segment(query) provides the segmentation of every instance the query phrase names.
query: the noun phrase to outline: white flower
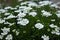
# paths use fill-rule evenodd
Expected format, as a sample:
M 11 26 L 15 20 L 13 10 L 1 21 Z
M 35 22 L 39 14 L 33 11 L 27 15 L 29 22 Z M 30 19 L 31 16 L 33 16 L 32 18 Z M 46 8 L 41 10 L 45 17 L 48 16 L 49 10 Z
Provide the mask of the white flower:
M 8 10 L 6 9 L 11 9 L 13 7 L 9 6 L 4 8 L 5 9 Z
M 16 16 L 21 17 L 25 17 L 27 15 L 25 13 L 21 13 L 21 12 Z
M 3 35 L 0 35 L 0 39 L 3 39 Z
M 34 17 L 38 14 L 35 12 L 30 12 L 29 15 L 32 15 Z
M 23 6 L 19 6 L 19 9 L 14 11 L 15 12 L 20 12 L 18 13 L 22 12 L 25 13 L 29 13 L 29 12 L 32 8 L 31 7 Z
M 4 27 L 2 30 L 2 28 L 0 29 L 4 32 L 10 32 L 10 28 L 8 28 Z
M 4 39 L 8 40 L 12 40 L 13 38 L 11 34 L 7 35 L 8 36 Z
M 48 17 L 52 15 L 51 13 L 44 10 L 40 11 L 44 14 L 41 15 L 44 16 Z
M 17 34 L 15 35 L 19 35 L 19 31 L 18 31 L 15 29 L 14 29 L 11 31 Z
M 10 15 L 6 18 L 3 19 L 7 19 L 16 18 L 16 16 L 15 16 L 12 14 Z
M 18 6 L 20 5 L 16 5 L 16 8 L 20 7 Z
M 52 4 L 49 6 L 53 7 L 58 8 L 58 5 L 56 4 Z
M 53 29 L 51 33 L 53 34 L 60 35 L 60 27 L 56 27 L 54 31 Z
M 50 1 L 41 1 L 39 2 L 40 6 L 49 5 L 47 4 L 52 4 L 52 2 Z
M 10 13 L 6 13 L 4 14 L 5 16 L 10 15 Z
M 33 8 L 25 6 L 20 6 L 19 9 L 30 10 Z
M 54 34 L 57 32 L 54 30 L 52 30 L 51 33 Z
M 4 24 L 9 24 L 9 26 L 11 26 L 15 24 L 15 23 L 4 22 Z
M 19 5 L 24 5 L 28 3 L 28 1 L 24 2 L 23 2 Z
M 60 18 L 60 10 L 58 10 L 56 15 L 57 15 L 58 18 Z
M 1 9 L 0 8 L 0 13 L 4 13 L 8 11 L 7 10 Z
M 14 7 L 16 8 L 11 8 L 11 10 L 16 10 L 18 8 Z
M 60 32 L 56 32 L 56 35 L 60 35 Z
M 2 23 L 6 21 L 2 19 L 1 20 L 0 18 L 0 23 Z
M 12 32 L 15 32 L 16 30 L 17 29 L 13 29 Z
M 33 8 L 25 6 L 21 6 L 20 5 L 19 10 L 23 11 L 23 13 L 27 13 Z
M 18 24 L 25 26 L 26 25 L 30 22 L 29 21 L 28 19 L 23 19 L 20 21 L 18 21 Z
M 16 35 L 19 35 L 19 33 L 20 32 L 16 31 Z
M 55 19 L 51 19 L 51 21 L 55 21 Z
M 34 2 L 29 2 L 28 5 L 29 7 L 33 6 L 37 7 L 38 5 Z
M 9 31 L 10 33 L 10 28 L 3 27 L 5 28 L 1 29 L 3 28 L 0 29 L 4 32 L 0 34 L 4 35 L 8 34 Z
M 2 36 L 9 34 L 7 33 L 3 32 L 5 33 L 1 33 L 1 35 L 4 35 Z
M 18 10 L 13 11 L 16 12 L 17 12 L 17 13 L 21 11 L 20 9 Z
M 56 11 L 59 13 L 60 13 L 60 10 Z
M 60 35 L 60 27 L 56 27 L 55 29 L 56 33 L 56 35 Z
M 52 28 L 56 28 L 58 26 L 53 24 L 52 24 L 48 25 Z
M 49 36 L 43 35 L 45 36 L 40 37 L 44 39 L 42 40 L 49 40 Z
M 18 0 L 18 2 L 22 1 L 24 0 Z
M 41 29 L 45 26 L 44 25 L 40 23 L 36 23 L 35 26 L 36 28 Z
M 60 17 L 60 13 L 59 13 L 57 14 L 56 14 L 59 19 Z
M 34 6 L 38 6 L 35 2 L 27 1 L 26 2 L 22 2 L 21 5 L 27 4 L 29 7 Z

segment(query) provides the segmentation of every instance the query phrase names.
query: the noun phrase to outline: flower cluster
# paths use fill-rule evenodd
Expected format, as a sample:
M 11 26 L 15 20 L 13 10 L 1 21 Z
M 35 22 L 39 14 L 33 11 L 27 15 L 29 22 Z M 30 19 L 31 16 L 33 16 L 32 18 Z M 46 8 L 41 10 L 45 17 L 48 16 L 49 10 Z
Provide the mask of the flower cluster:
M 54 40 L 55 37 L 57 37 L 56 40 L 60 40 L 59 35 L 60 37 L 60 10 L 55 9 L 59 7 L 57 5 L 52 3 L 53 2 L 47 1 L 41 1 L 37 3 L 38 2 L 28 1 L 24 1 L 20 0 L 18 1 L 23 1 L 19 3 L 19 5 L 14 6 L 16 7 L 8 6 L 0 9 L 0 31 L 1 35 L 0 33 L 0 39 L 3 40 L 43 40 L 41 39 L 46 40 Z

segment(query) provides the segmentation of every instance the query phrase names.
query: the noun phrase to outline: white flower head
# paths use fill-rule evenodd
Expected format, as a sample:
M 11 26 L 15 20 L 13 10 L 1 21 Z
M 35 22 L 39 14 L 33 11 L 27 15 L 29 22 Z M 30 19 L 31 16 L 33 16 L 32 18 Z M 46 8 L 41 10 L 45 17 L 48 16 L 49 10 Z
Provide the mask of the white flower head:
M 2 30 L 2 28 L 0 29 L 4 32 L 10 32 L 10 28 L 8 28 L 4 27 Z
M 20 32 L 16 31 L 16 35 L 19 35 L 19 33 Z
M 40 23 L 36 23 L 35 26 L 36 28 L 41 29 L 45 26 L 44 25 Z
M 58 8 L 58 5 L 56 4 L 52 4 L 49 6 L 53 7 Z
M 11 9 L 13 7 L 9 6 L 4 8 L 5 9 L 8 10 L 6 9 Z
M 4 24 L 9 24 L 9 26 L 11 26 L 15 24 L 15 23 L 4 22 Z
M 60 35 L 60 27 L 56 27 L 54 31 L 53 29 L 51 33 L 53 34 Z
M 35 12 L 30 12 L 29 15 L 32 15 L 34 17 L 38 14 Z
M 8 36 L 4 39 L 8 40 L 12 40 L 13 38 L 11 34 L 7 35 Z
M 16 32 L 16 29 L 13 29 L 12 32 Z
M 18 0 L 18 2 L 24 1 L 22 0 Z
M 6 13 L 4 14 L 5 16 L 10 15 L 10 13 Z
M 56 19 L 52 19 L 50 20 L 54 22 L 55 20 Z
M 60 17 L 60 10 L 58 10 L 56 14 L 59 19 Z
M 56 26 L 55 31 L 60 33 L 60 27 L 57 27 Z
M 6 21 L 2 19 L 1 20 L 0 18 L 0 23 L 2 23 Z
M 10 28 L 3 27 L 5 28 L 1 29 L 3 28 L 0 29 L 4 32 L 0 34 L 4 35 L 8 34 L 9 31 L 10 33 Z
M 16 8 L 11 8 L 11 10 L 16 10 L 18 8 L 14 7 Z
M 14 12 L 18 13 L 22 10 L 18 9 L 20 10 L 15 10 Z
M 36 6 L 34 7 L 38 6 L 35 2 L 27 1 L 20 4 L 22 5 L 27 4 L 29 7 L 34 6 Z
M 3 39 L 3 35 L 0 35 L 0 39 Z
M 48 5 L 49 3 L 49 5 L 53 3 L 50 1 L 41 1 L 39 2 L 40 6 Z
M 24 2 L 23 2 L 19 5 L 24 5 L 28 3 L 28 1 Z
M 3 19 L 8 19 L 15 18 L 17 17 L 12 14 L 11 14 L 6 18 Z
M 18 21 L 18 24 L 25 26 L 29 23 L 29 20 L 27 19 L 23 19 L 20 21 Z
M 56 14 L 59 19 L 60 17 L 60 13 L 59 13 L 57 14 Z
M 16 16 L 21 17 L 25 17 L 27 15 L 25 13 L 21 13 L 21 12 Z
M 0 9 L 0 13 L 4 13 L 8 11 L 4 9 Z
M 44 16 L 48 17 L 52 15 L 51 13 L 44 10 L 40 11 L 44 14 L 41 15 Z
M 49 36 L 44 35 L 40 38 L 43 38 L 43 40 L 49 40 Z
M 52 28 L 56 28 L 58 26 L 53 24 L 52 24 L 48 25 Z
M 56 11 L 59 13 L 60 13 L 60 10 Z
M 23 11 L 23 13 L 29 13 L 29 11 L 33 8 L 25 6 L 20 6 L 19 9 L 21 11 Z
M 34 2 L 29 2 L 28 5 L 29 7 L 33 6 L 37 7 L 38 5 Z
M 9 34 L 6 32 L 0 34 L 3 35 L 3 36 Z
M 20 6 L 19 9 L 26 10 L 31 10 L 33 8 L 25 6 Z

